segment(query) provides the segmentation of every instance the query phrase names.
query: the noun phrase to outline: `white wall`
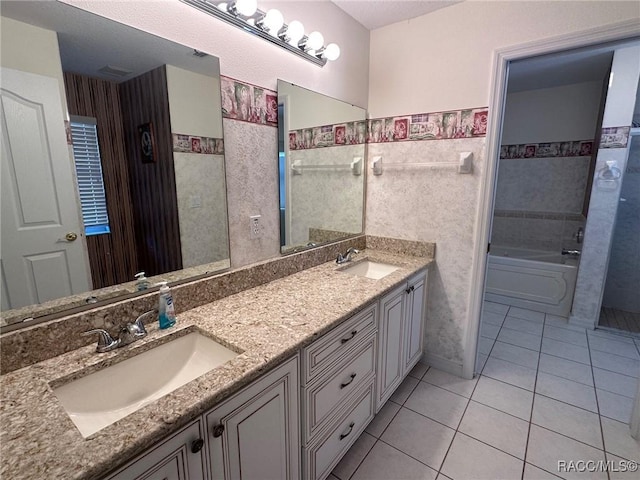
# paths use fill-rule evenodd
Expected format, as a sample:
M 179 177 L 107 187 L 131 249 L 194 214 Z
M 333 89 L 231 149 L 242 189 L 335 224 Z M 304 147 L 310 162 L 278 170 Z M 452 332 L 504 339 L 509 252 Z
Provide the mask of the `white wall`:
M 371 117 L 377 117 L 487 106 L 489 101 L 493 54 L 494 50 L 640 17 L 640 11 L 635 2 L 485 2 L 465 1 L 409 21 L 402 22 L 371 31 L 369 110 Z M 425 180 L 426 176 L 397 176 L 393 187 L 388 187 L 370 175 L 367 180 L 367 234 L 399 236 L 409 240 L 436 241 L 436 268 L 430 278 L 430 296 L 426 328 L 427 360 L 460 373 L 467 329 L 470 324 L 468 302 L 471 286 L 472 252 L 478 248 L 473 242 L 473 226 L 477 221 L 481 179 L 476 169 L 472 177 L 449 172 L 437 180 Z M 425 141 L 384 145 L 392 155 L 415 161 L 451 161 L 459 151 L 485 151 L 481 139 Z M 396 209 L 374 209 L 389 192 L 386 188 L 394 188 Z M 461 232 L 460 225 L 468 229 Z
M 68 119 L 65 88 L 56 32 L 37 27 L 4 17 L 0 17 L 0 27 L 1 43 L 0 62 L 2 66 L 10 68 L 55 78 L 58 80 L 64 115 Z
M 570 140 L 584 140 L 593 139 L 596 132 L 596 121 L 598 117 L 603 86 L 603 81 L 591 81 L 557 87 L 524 91 L 508 94 L 504 114 L 504 123 L 501 144 L 506 145 L 529 143 L 558 142 Z
M 221 109 L 220 80 L 219 76 L 208 76 L 189 71 L 170 65 L 166 65 L 170 115 L 172 133 L 219 138 L 223 136 Z
M 287 96 L 288 119 L 290 123 L 287 127 L 289 131 L 313 127 L 365 120 L 367 111 L 359 107 L 317 93 L 285 82 L 280 82 L 278 89 L 278 97 Z
M 465 1 L 420 17 L 371 31 L 369 94 L 369 110 L 372 117 L 486 106 L 489 101 L 490 74 L 493 50 L 527 42 L 590 29 L 599 26 L 640 17 L 640 9 L 635 1 L 579 1 L 575 2 L 555 1 Z

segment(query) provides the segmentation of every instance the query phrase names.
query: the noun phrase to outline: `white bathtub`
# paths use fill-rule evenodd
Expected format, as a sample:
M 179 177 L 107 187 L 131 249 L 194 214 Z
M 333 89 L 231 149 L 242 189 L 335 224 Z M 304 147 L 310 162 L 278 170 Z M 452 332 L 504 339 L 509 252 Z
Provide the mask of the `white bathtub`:
M 560 253 L 502 247 L 491 245 L 491 252 L 488 257 L 488 265 L 485 289 L 485 300 L 562 316 L 568 316 L 571 309 L 577 274 L 577 259 L 568 258 Z

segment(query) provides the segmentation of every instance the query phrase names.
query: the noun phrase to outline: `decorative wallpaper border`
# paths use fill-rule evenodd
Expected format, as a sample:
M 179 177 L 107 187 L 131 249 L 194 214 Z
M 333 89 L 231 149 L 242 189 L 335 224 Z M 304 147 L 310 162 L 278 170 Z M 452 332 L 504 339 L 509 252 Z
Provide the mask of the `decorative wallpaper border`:
M 278 113 L 277 92 L 227 77 L 221 75 L 221 88 L 222 114 L 223 118 L 227 118 L 259 124 L 277 127 Z
M 367 140 L 367 121 L 357 121 L 331 125 L 294 130 L 289 132 L 289 150 L 298 150 L 338 146 L 364 144 Z
M 579 140 L 577 141 L 570 141 L 543 143 L 532 143 L 508 145 L 501 145 L 500 159 L 542 158 L 565 157 L 591 156 L 593 151 L 594 140 Z
M 403 141 L 455 139 L 480 137 L 486 135 L 488 107 L 479 108 L 380 118 L 293 130 L 289 132 L 289 150 L 297 150 L 370 143 L 383 143 Z
M 206 137 L 172 133 L 172 138 L 173 152 L 201 154 L 215 154 L 217 155 L 224 154 L 224 140 L 221 138 Z
M 486 136 L 488 116 L 488 107 L 415 114 L 400 116 L 373 119 L 369 120 L 368 143 L 381 143 L 414 140 L 432 140 L 470 138 Z
M 630 126 L 624 126 L 622 127 L 613 127 L 603 128 L 601 133 L 600 148 L 625 148 L 627 147 L 630 135 Z

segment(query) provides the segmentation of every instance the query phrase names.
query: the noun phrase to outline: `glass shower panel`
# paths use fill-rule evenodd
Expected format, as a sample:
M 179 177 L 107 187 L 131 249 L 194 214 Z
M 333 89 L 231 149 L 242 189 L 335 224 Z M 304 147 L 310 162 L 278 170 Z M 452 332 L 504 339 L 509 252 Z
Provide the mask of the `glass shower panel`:
M 632 135 L 630 150 L 621 190 L 612 242 L 612 246 L 602 305 L 600 324 L 606 326 L 640 333 L 640 174 L 640 135 Z

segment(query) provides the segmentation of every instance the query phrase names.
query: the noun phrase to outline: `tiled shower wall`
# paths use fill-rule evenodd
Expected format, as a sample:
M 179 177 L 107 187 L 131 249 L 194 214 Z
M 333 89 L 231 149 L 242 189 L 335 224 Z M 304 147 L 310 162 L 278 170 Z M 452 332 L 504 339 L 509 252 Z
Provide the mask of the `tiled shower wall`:
M 492 246 L 518 247 L 529 249 L 558 252 L 562 249 L 579 249 L 580 245 L 575 238 L 579 228 L 584 228 L 586 219 L 581 213 L 585 195 L 591 157 L 587 156 L 567 157 L 500 159 L 491 240 Z

